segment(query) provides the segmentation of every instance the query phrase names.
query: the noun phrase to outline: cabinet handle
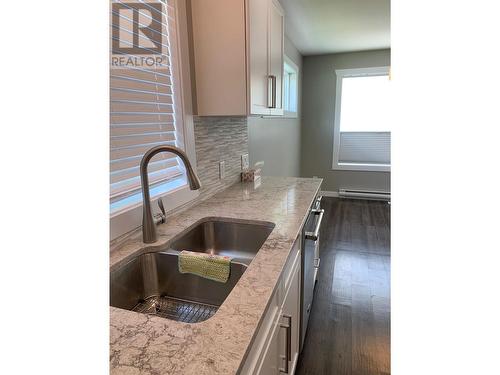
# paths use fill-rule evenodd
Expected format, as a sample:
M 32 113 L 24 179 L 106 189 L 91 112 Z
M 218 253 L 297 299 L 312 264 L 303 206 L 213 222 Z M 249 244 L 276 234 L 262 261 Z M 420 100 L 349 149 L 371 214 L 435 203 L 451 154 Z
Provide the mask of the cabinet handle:
M 276 101 L 277 89 L 276 85 L 277 81 L 276 76 L 273 75 L 272 78 L 272 90 L 273 94 L 272 99 L 272 108 L 276 108 Z
M 272 96 L 273 98 L 272 91 L 272 76 L 269 75 L 267 76 L 268 80 L 268 85 L 267 102 L 267 106 L 268 108 L 272 108 Z
M 283 368 L 279 368 L 279 372 L 288 374 L 289 370 L 289 362 L 291 359 L 291 339 L 292 331 L 291 333 L 292 327 L 292 317 L 289 315 L 284 314 L 283 317 L 284 318 L 288 319 L 288 324 L 282 323 L 280 323 L 280 327 L 286 329 L 286 355 L 284 356 L 281 355 L 280 357 L 285 360 L 285 367 Z
M 276 108 L 276 76 L 274 75 L 269 75 L 268 78 L 268 108 Z

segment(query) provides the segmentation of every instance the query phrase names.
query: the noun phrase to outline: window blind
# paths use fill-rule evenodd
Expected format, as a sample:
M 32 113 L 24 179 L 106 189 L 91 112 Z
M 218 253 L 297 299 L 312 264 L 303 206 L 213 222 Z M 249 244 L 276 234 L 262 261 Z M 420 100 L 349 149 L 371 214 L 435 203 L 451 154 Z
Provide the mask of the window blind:
M 377 164 L 390 165 L 390 152 L 391 132 L 346 132 L 342 131 L 340 135 L 339 163 L 372 164 Z
M 121 45 L 132 44 L 134 36 L 144 40 L 144 45 L 148 41 L 145 35 L 133 31 L 140 29 L 136 26 L 150 30 L 149 39 L 161 40 L 162 63 L 153 67 L 134 66 L 112 67 L 110 75 L 110 195 L 111 203 L 119 201 L 136 194 L 140 195 L 141 185 L 139 170 L 142 157 L 147 150 L 156 145 L 169 144 L 184 149 L 183 140 L 181 110 L 176 107 L 178 92 L 176 77 L 178 68 L 175 63 L 177 48 L 175 40 L 175 14 L 172 2 L 163 3 L 160 11 L 144 2 L 144 9 L 138 11 L 139 15 L 134 16 L 128 2 L 112 1 L 123 5 L 123 9 L 119 12 L 112 8 L 111 12 L 120 22 L 112 22 L 112 29 L 117 28 Z M 165 184 L 165 190 L 169 191 L 168 183 L 174 180 L 182 179 L 184 174 L 183 170 L 174 154 L 160 153 L 151 160 L 148 169 L 150 187 Z M 161 32 L 155 27 L 148 28 L 155 22 L 151 16 L 155 12 L 161 12 L 157 16 L 161 16 Z M 122 54 L 126 58 L 136 58 L 141 56 L 136 55 Z M 111 44 L 118 33 L 111 31 Z M 176 187 L 180 184 L 169 184 Z

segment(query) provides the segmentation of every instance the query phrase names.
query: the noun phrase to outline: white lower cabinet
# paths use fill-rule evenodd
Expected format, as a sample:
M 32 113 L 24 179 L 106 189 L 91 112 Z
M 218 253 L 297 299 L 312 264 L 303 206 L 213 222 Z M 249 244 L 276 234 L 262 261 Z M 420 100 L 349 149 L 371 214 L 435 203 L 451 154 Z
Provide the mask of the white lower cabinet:
M 271 333 L 270 339 L 266 348 L 265 348 L 264 354 L 255 374 L 266 375 L 274 375 L 279 373 L 280 359 L 279 350 L 281 333 L 280 324 L 275 324 Z
M 273 296 L 253 345 L 240 373 L 246 375 L 267 375 L 294 374 L 299 354 L 300 306 L 300 239 L 297 239 L 276 291 Z
M 285 343 L 284 344 L 285 349 L 284 356 L 288 363 L 288 370 L 284 373 L 294 374 L 299 354 L 300 304 L 300 258 L 299 261 L 293 272 L 294 272 L 290 284 L 282 309 L 282 327 L 286 327 L 284 338 Z

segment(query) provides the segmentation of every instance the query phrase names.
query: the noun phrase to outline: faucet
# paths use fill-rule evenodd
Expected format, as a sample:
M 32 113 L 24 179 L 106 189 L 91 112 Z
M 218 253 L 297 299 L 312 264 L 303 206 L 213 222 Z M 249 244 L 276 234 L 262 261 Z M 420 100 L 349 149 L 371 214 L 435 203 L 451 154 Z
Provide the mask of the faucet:
M 143 204 L 143 221 L 142 230 L 144 243 L 154 243 L 157 238 L 155 223 L 152 213 L 151 208 L 149 185 L 147 169 L 150 160 L 157 154 L 163 152 L 170 152 L 176 154 L 183 162 L 186 168 L 187 176 L 191 191 L 192 190 L 197 190 L 201 187 L 201 183 L 198 177 L 194 171 L 190 162 L 185 152 L 175 146 L 165 145 L 159 145 L 148 150 L 143 157 L 140 164 L 140 172 L 142 188 Z M 164 211 L 162 202 L 159 207 Z

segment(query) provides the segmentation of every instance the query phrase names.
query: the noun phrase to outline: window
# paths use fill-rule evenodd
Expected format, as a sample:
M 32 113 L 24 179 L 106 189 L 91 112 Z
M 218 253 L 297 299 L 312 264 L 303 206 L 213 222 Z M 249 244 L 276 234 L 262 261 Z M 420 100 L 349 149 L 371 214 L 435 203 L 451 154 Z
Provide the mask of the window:
M 284 72 L 284 93 L 283 98 L 284 104 L 285 116 L 290 117 L 297 117 L 298 99 L 298 67 L 285 55 Z
M 186 145 L 193 136 L 192 131 L 183 118 L 183 99 L 181 94 L 182 78 L 180 55 L 176 2 L 169 1 L 168 5 L 161 1 L 153 2 L 114 0 L 111 9 L 112 15 L 111 34 L 112 54 L 110 70 L 110 206 L 112 238 L 141 225 L 142 192 L 139 170 L 142 157 L 147 150 L 157 145 L 164 144 L 174 145 L 186 151 L 193 162 L 193 154 Z M 160 153 L 149 162 L 148 173 L 152 200 L 162 196 L 170 209 L 188 201 L 199 193 L 189 191 L 184 167 L 175 155 L 168 153 Z M 113 222 L 120 223 L 114 226 Z
M 389 102 L 390 84 L 388 67 L 336 70 L 337 81 L 335 111 L 333 169 L 376 171 L 390 171 L 390 149 L 391 133 L 389 117 Z

